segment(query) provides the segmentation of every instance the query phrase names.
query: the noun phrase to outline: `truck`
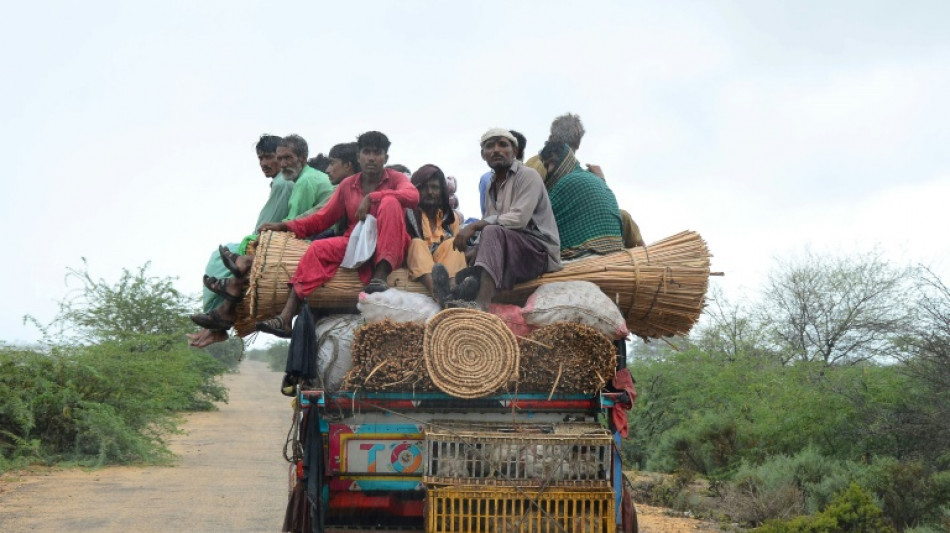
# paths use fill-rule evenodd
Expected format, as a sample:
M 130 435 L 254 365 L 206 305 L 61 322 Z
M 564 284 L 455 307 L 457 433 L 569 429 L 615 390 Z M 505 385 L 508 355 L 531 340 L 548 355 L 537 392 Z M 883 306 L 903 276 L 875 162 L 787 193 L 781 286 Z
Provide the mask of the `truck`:
M 631 501 L 624 499 L 624 480 L 620 450 L 621 429 L 614 424 L 611 410 L 630 406 L 634 399 L 628 391 L 606 388 L 594 394 L 501 393 L 475 399 L 458 398 L 444 393 L 330 391 L 298 385 L 295 390 L 295 435 L 303 451 L 294 463 L 294 478 L 301 494 L 296 505 L 305 507 L 306 518 L 294 525 L 284 524 L 287 531 L 327 532 L 360 531 L 424 531 L 435 533 L 504 532 L 637 532 L 636 512 Z M 626 371 L 626 343 L 617 341 L 617 370 Z

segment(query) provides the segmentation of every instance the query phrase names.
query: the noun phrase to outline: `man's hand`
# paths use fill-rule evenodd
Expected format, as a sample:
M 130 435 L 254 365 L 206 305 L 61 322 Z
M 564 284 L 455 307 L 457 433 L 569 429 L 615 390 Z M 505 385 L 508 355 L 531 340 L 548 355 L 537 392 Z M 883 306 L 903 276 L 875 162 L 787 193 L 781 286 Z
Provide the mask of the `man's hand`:
M 261 225 L 258 229 L 258 233 L 265 231 L 269 231 L 284 232 L 289 231 L 287 224 L 282 222 L 274 223 L 276 222 L 269 222 Z
M 587 164 L 587 170 L 599 177 L 603 180 L 605 180 L 605 176 L 600 166 L 593 164 Z
M 461 229 L 455 237 L 453 243 L 453 248 L 463 253 L 465 253 L 467 249 L 467 242 L 474 234 L 474 224 L 471 224 Z
M 464 253 L 467 249 L 467 243 L 470 238 L 474 236 L 475 232 L 482 230 L 482 229 L 489 224 L 483 220 L 479 220 L 468 225 L 461 229 L 454 239 L 453 244 L 453 248 Z
M 368 194 L 364 196 L 364 197 L 357 209 L 355 216 L 357 221 L 364 221 L 366 217 L 369 213 L 370 207 L 370 198 Z

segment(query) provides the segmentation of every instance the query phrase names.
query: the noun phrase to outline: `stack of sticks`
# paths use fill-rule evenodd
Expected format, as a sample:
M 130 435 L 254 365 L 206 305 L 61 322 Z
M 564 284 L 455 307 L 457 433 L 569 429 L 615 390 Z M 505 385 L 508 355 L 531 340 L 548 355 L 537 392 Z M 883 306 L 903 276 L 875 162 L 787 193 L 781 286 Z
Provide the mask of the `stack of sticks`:
M 562 270 L 545 274 L 534 280 L 514 286 L 514 290 L 498 293 L 495 301 L 522 305 L 538 286 L 550 282 L 584 280 L 597 284 L 617 305 L 625 317 L 629 331 L 643 338 L 656 338 L 687 334 L 702 313 L 710 272 L 710 254 L 704 240 L 695 232 L 685 231 L 645 246 L 606 255 L 594 255 L 565 263 Z M 235 326 L 238 334 L 244 336 L 253 332 L 255 321 L 278 315 L 289 294 L 288 281 L 310 243 L 296 239 L 289 233 L 263 232 L 259 239 L 245 303 L 238 307 L 239 318 Z M 333 279 L 314 291 L 307 300 L 311 306 L 325 308 L 354 308 L 363 287 L 356 271 L 341 268 Z M 389 287 L 425 294 L 427 290 L 419 283 L 409 280 L 407 269 L 397 269 L 388 278 Z
M 522 392 L 571 393 L 591 394 L 599 390 L 613 378 L 616 367 L 616 349 L 611 340 L 590 326 L 575 323 L 561 322 L 540 328 L 520 340 L 521 360 L 520 378 L 517 389 Z
M 379 392 L 408 391 L 422 392 L 437 390 L 427 372 L 423 356 L 424 326 L 413 323 L 399 323 L 387 320 L 364 325 L 356 330 L 351 348 L 353 367 L 343 378 L 343 389 L 350 391 L 362 390 Z

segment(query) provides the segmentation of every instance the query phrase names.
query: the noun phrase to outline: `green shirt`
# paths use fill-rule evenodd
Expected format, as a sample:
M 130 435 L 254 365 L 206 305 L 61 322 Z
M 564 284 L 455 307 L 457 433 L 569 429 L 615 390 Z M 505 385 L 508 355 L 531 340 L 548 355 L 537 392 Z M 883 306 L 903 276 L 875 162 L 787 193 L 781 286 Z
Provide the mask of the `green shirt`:
M 333 193 L 334 188 L 326 174 L 316 170 L 305 164 L 295 183 L 288 204 L 289 210 L 284 221 L 295 219 L 315 206 L 326 202 Z
M 294 187 L 294 182 L 287 181 L 279 172 L 272 180 L 270 187 L 271 189 L 269 198 L 261 210 L 258 218 L 252 232 L 256 232 L 262 224 L 270 222 L 279 222 L 283 220 L 288 216 L 289 208 L 289 203 Z

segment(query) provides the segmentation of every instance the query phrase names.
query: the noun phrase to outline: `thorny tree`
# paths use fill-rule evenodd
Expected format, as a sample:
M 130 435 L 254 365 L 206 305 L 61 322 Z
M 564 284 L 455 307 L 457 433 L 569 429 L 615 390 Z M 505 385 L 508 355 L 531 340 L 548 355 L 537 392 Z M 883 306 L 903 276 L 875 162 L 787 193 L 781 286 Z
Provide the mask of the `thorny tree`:
M 762 321 L 783 362 L 802 361 L 820 361 L 826 364 L 850 364 L 870 360 L 885 361 L 893 356 L 893 340 L 910 326 L 910 305 L 905 299 L 913 274 L 912 269 L 892 266 L 877 252 L 845 257 L 829 257 L 806 252 L 802 258 L 780 263 L 769 277 L 765 285 Z

